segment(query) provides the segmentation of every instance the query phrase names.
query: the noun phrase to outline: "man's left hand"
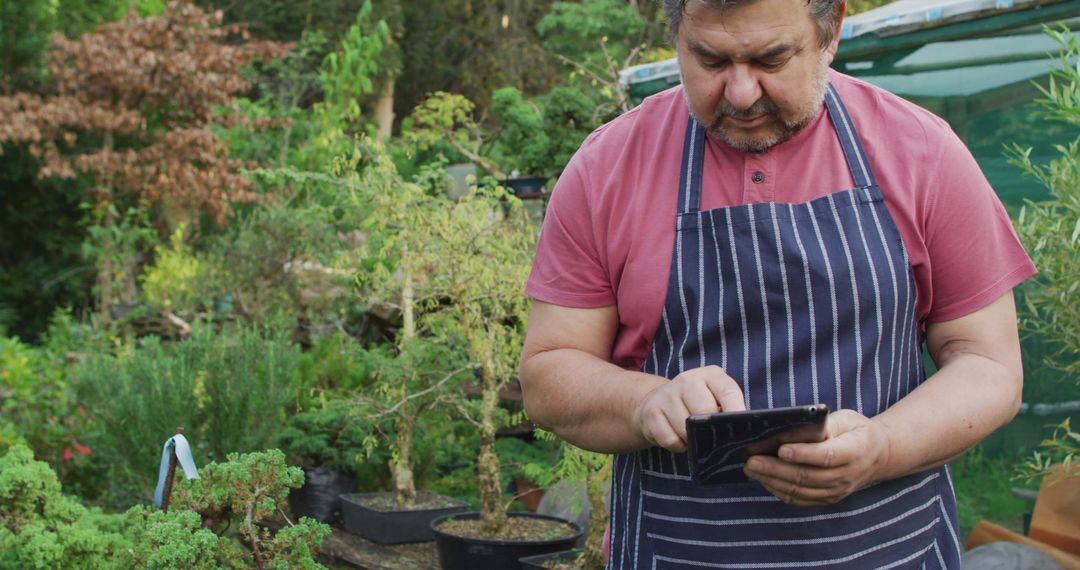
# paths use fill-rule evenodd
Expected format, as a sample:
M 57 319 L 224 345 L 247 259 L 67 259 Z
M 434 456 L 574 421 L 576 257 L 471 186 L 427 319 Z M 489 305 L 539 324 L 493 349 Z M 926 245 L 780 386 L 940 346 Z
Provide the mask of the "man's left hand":
M 828 439 L 819 443 L 785 443 L 779 448 L 778 456 L 754 455 L 746 461 L 744 472 L 785 503 L 801 506 L 820 506 L 835 504 L 858 490 L 885 478 L 883 473 L 888 462 L 889 436 L 886 427 L 881 423 L 850 410 L 840 410 L 830 414 L 827 423 Z

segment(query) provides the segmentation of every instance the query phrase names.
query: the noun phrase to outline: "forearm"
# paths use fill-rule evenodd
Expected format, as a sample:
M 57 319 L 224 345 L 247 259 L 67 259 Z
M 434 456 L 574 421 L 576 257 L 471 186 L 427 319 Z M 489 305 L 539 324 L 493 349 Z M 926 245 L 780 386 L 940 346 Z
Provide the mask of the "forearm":
M 961 455 L 999 427 L 1011 420 L 1017 412 L 1021 400 L 1022 376 L 1018 365 L 1005 364 L 987 356 L 971 353 L 963 353 L 954 356 L 930 378 L 898 403 L 875 418 L 886 427 L 889 438 L 887 461 L 882 479 L 893 478 L 942 465 Z
M 570 348 L 560 348 L 533 354 L 522 362 L 520 373 L 526 411 L 531 420 L 565 440 L 584 449 L 609 453 L 627 452 L 647 447 L 649 443 L 635 426 L 635 416 L 642 401 L 651 391 L 667 382 L 664 378 L 623 369 L 587 352 Z

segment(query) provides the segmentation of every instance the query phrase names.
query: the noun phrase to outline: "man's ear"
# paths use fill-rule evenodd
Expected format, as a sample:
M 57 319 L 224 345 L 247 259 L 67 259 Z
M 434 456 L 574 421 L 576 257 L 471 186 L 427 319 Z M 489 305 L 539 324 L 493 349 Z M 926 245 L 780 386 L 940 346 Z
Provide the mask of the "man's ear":
M 846 0 L 841 0 L 838 8 L 839 13 L 835 29 L 834 28 L 832 39 L 826 49 L 828 64 L 831 64 L 838 49 L 838 46 L 841 39 L 841 31 L 843 27 L 843 23 L 846 13 Z

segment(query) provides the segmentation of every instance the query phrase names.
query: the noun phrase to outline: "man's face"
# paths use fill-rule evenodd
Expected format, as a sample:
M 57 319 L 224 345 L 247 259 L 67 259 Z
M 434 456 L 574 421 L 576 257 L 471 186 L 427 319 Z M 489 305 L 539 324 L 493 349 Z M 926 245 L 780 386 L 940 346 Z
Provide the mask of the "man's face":
M 822 103 L 827 83 L 827 69 L 839 43 L 839 32 L 827 47 L 822 48 L 806 0 L 754 0 L 719 11 L 697 0 L 688 0 L 679 30 L 678 47 L 679 61 L 685 93 L 692 115 L 715 135 L 734 148 L 747 152 L 760 152 L 791 137 L 816 117 Z

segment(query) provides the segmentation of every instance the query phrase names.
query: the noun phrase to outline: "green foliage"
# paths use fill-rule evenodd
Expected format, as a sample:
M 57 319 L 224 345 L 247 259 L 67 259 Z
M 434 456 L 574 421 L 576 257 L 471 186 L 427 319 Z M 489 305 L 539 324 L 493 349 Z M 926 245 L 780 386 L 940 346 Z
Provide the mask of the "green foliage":
M 352 471 L 356 471 L 357 459 L 369 455 L 376 442 L 374 434 L 375 428 L 366 410 L 342 401 L 330 401 L 320 408 L 292 415 L 276 439 L 278 446 L 294 461 L 305 466 L 325 466 Z
M 59 421 L 68 411 L 63 374 L 62 369 L 52 363 L 41 351 L 28 346 L 13 338 L 0 338 L 0 425 L 7 426 L 13 440 L 0 440 L 0 449 L 18 442 L 26 443 L 44 452 L 55 451 L 67 432 Z
M 303 484 L 303 471 L 286 465 L 284 454 L 277 449 L 263 452 L 228 455 L 227 461 L 202 466 L 199 480 L 178 479 L 168 514 L 141 505 L 127 512 L 134 547 L 126 552 L 126 567 L 133 569 L 155 568 L 306 569 L 324 568 L 313 560 L 323 540 L 331 531 L 330 527 L 306 518 L 274 535 L 268 530 L 257 526 L 256 522 L 276 513 L 291 489 Z M 242 548 L 229 534 L 212 532 L 214 528 L 230 528 L 236 522 Z
M 191 312 L 200 304 L 206 302 L 209 292 L 205 290 L 207 271 L 204 263 L 195 256 L 190 246 L 185 243 L 186 224 L 181 223 L 170 237 L 168 248 L 161 244 L 155 245 L 155 258 L 153 264 L 145 268 L 140 278 L 143 298 L 152 305 L 166 310 Z
M 598 105 L 603 106 L 587 92 L 572 87 L 557 87 L 549 93 L 531 100 L 525 100 L 519 91 L 513 88 L 506 88 L 496 91 L 493 100 L 492 110 L 503 124 L 496 147 L 492 151 L 492 155 L 506 169 L 519 170 L 523 173 L 557 177 L 589 133 L 601 124 L 601 116 L 597 115 Z
M 402 50 L 402 72 L 395 85 L 396 112 L 403 116 L 432 93 L 439 91 L 458 93 L 486 109 L 493 87 L 515 86 L 530 95 L 547 91 L 558 77 L 558 64 L 539 46 L 537 25 L 551 7 L 551 0 L 532 0 L 528 2 L 506 2 L 502 0 L 411 0 L 401 3 L 404 23 L 400 43 Z
M 986 455 L 981 446 L 977 446 L 949 465 L 956 494 L 960 527 L 959 532 L 960 536 L 967 536 L 975 525 L 981 520 L 985 519 L 994 522 L 1018 533 L 1023 532 L 1023 513 L 1029 505 L 1025 500 L 1016 496 L 1011 490 L 1015 483 L 1012 476 L 1015 468 L 1012 458 L 993 458 Z
M 108 516 L 89 511 L 74 500 L 61 494 L 61 486 L 56 475 L 47 464 L 34 460 L 32 452 L 24 446 L 15 446 L 0 458 L 0 567 L 33 570 L 44 570 L 63 567 L 79 570 L 98 570 L 118 567 L 116 556 L 130 545 L 123 536 L 111 530 L 115 525 Z
M 301 194 L 289 201 L 254 210 L 231 230 L 210 240 L 204 255 L 212 274 L 210 281 L 214 290 L 232 296 L 232 310 L 246 321 L 255 324 L 264 322 L 279 313 L 301 321 L 319 323 L 340 323 L 350 300 L 352 272 L 340 268 L 350 256 L 357 236 L 351 232 L 355 227 L 347 217 L 353 213 L 328 200 L 322 203 L 312 197 Z M 264 171 L 263 175 L 275 179 L 282 175 Z
M 587 500 L 590 506 L 590 523 L 582 562 L 587 570 L 598 570 L 604 566 L 602 558 L 602 543 L 604 530 L 607 526 L 609 513 L 604 501 L 604 493 L 611 480 L 612 455 L 587 451 L 565 442 L 560 442 L 558 461 L 553 467 L 535 463 L 526 466 L 525 475 L 542 486 L 548 486 L 563 480 L 583 482 L 586 496 L 580 498 L 583 502 Z M 553 433 L 537 429 L 536 434 L 540 441 L 557 441 Z
M 334 334 L 315 337 L 312 344 L 300 357 L 300 385 L 297 391 L 296 409 L 305 410 L 324 405 L 325 395 L 332 392 L 342 392 L 353 393 L 362 391 L 372 382 L 375 367 L 368 357 L 369 353 L 355 338 L 339 330 Z
M 55 14 L 47 0 L 27 0 L 19 2 L 5 1 L 0 7 L 0 50 L 2 66 L 0 70 L 0 92 L 7 94 L 39 84 L 44 79 L 44 69 L 42 56 L 55 22 Z
M 38 162 L 26 148 L 5 144 L 0 153 L 0 208 L 4 219 L 0 225 L 0 310 L 0 326 L 7 325 L 8 332 L 27 340 L 35 340 L 45 329 L 55 306 L 84 306 L 89 303 L 93 272 L 81 254 L 81 243 L 86 237 L 82 222 L 85 216 L 79 205 L 86 197 L 85 186 L 79 181 L 40 180 L 37 176 Z
M 587 0 L 580 2 L 553 2 L 550 12 L 539 23 L 538 30 L 543 38 L 542 46 L 571 60 L 584 61 L 596 57 L 600 43 L 605 42 L 613 47 L 612 58 L 621 60 L 629 54 L 629 50 L 641 41 L 641 34 L 646 31 L 646 22 L 633 4 L 618 0 Z
M 197 461 L 225 458 L 226 454 L 267 448 L 284 423 L 287 407 L 294 401 L 299 348 L 291 342 L 285 326 L 246 327 L 233 325 L 218 332 L 208 325 L 197 327 L 190 339 L 168 346 L 156 338 L 146 338 L 137 346 L 121 345 L 116 355 L 94 354 L 76 373 L 76 391 L 97 428 L 90 445 L 108 468 L 111 499 L 120 505 L 147 498 L 159 463 L 161 444 L 180 426 L 185 428 Z
M 329 40 L 321 30 L 305 31 L 287 57 L 273 60 L 260 67 L 249 80 L 261 95 L 257 100 L 238 98 L 234 103 L 234 108 L 247 119 L 223 132 L 234 157 L 263 164 L 276 164 L 279 169 L 300 160 L 304 148 L 319 128 L 306 104 L 321 87 L 320 63 L 326 56 Z M 264 126 L 265 130 L 255 134 L 250 127 L 251 124 Z
M 384 20 L 374 20 L 371 2 L 366 0 L 357 14 L 355 22 L 343 36 L 337 50 L 327 54 L 320 67 L 320 80 L 324 100 L 314 105 L 312 117 L 317 129 L 309 146 L 303 151 L 300 159 L 301 167 L 308 170 L 324 171 L 329 164 L 330 159 L 347 151 L 349 139 L 357 133 L 365 132 L 365 115 L 360 106 L 361 101 L 375 91 L 376 79 L 382 71 L 380 64 L 383 53 L 391 40 L 390 29 Z
M 1032 286 L 1025 288 L 1021 324 L 1026 331 L 1038 335 L 1057 349 L 1045 359 L 1045 364 L 1073 376 L 1080 374 L 1080 306 L 1075 302 L 1080 288 L 1080 228 L 1080 135 L 1072 143 L 1055 146 L 1061 156 L 1047 165 L 1034 165 L 1030 157 L 1031 150 L 1014 145 L 1010 150 L 1010 161 L 1049 190 L 1053 199 L 1042 202 L 1027 201 L 1016 222 L 1017 230 L 1039 270 Z M 1038 86 L 1044 97 L 1038 101 L 1047 117 L 1080 127 L 1080 69 L 1073 63 L 1080 55 L 1080 39 L 1063 27 L 1058 30 L 1045 30 L 1064 48 L 1058 58 L 1061 68 L 1052 72 L 1048 87 Z M 1077 436 L 1066 423 L 1059 427 L 1053 438 L 1044 443 L 1050 455 L 1033 458 L 1026 466 L 1025 475 L 1030 478 L 1044 474 L 1049 460 L 1070 462 L 1080 449 Z

